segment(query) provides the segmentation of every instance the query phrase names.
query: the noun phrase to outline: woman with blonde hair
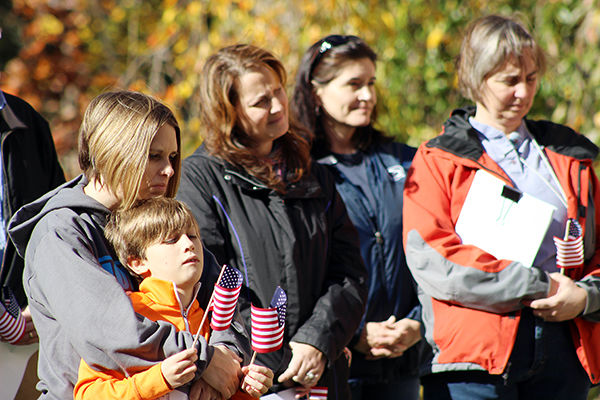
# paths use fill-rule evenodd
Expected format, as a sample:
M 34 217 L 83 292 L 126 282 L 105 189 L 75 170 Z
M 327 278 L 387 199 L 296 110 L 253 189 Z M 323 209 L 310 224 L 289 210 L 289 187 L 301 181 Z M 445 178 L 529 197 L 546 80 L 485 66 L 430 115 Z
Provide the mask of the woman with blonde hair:
M 86 110 L 79 134 L 79 163 L 85 173 L 20 209 L 10 222 L 9 233 L 20 254 L 25 256 L 24 285 L 40 341 L 38 372 L 40 380 L 38 387 L 44 399 L 64 399 L 73 397 L 73 387 L 77 380 L 77 368 L 81 357 L 93 368 L 119 371 L 126 376 L 191 346 L 193 339 L 190 333 L 178 332 L 171 324 L 152 321 L 136 316 L 125 291 L 137 290 L 135 281 L 121 264 L 102 233 L 112 210 L 130 208 L 136 200 L 160 196 L 173 197 L 177 190 L 180 165 L 180 135 L 178 123 L 168 107 L 151 97 L 137 92 L 117 91 L 102 94 L 93 99 Z M 196 365 L 204 380 L 226 395 L 233 393 L 239 383 L 239 358 L 223 348 L 210 346 L 200 338 Z M 209 254 L 204 263 L 213 272 L 202 276 L 209 285 L 219 270 Z
M 198 221 L 205 246 L 214 253 L 219 263 L 226 263 L 243 271 L 244 283 L 239 300 L 246 322 L 250 324 L 250 304 L 260 307 L 268 306 L 276 287 L 283 287 L 288 297 L 284 342 L 280 350 L 258 355 L 258 362 L 272 369 L 280 385 L 274 385 L 273 391 L 296 385 L 305 390 L 315 386 L 328 386 L 329 398 L 349 398 L 347 383 L 348 362 L 342 352 L 360 322 L 365 300 L 365 270 L 359 253 L 357 237 L 331 177 L 324 168 L 310 161 L 309 146 L 300 127 L 289 116 L 285 87 L 286 73 L 281 63 L 267 50 L 244 44 L 223 48 L 209 58 L 202 71 L 201 100 L 205 142 L 195 153 L 184 161 L 181 184 L 177 197 L 188 204 Z
M 545 65 L 544 52 L 523 24 L 513 18 L 491 15 L 476 20 L 467 29 L 457 64 L 460 91 L 476 105 L 454 111 L 445 123 L 441 135 L 420 146 L 409 172 L 404 194 L 404 239 L 408 265 L 420 288 L 425 337 L 433 349 L 433 356 L 426 366 L 422 380 L 424 399 L 586 399 L 591 384 L 600 381 L 600 252 L 597 238 L 600 233 L 600 186 L 591 162 L 598 155 L 598 148 L 586 138 L 566 126 L 527 118 Z M 493 247 L 483 239 L 496 233 Z M 528 257 L 515 253 L 515 249 L 532 251 Z M 536 239 L 531 231 L 545 226 Z M 520 218 L 513 213 L 524 208 Z M 570 258 L 562 249 L 571 249 Z

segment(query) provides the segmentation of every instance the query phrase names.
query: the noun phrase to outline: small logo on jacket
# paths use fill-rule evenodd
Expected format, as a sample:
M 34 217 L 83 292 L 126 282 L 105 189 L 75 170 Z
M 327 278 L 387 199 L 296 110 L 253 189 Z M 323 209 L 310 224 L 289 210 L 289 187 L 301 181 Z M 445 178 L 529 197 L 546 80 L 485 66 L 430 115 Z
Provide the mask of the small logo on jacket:
M 406 173 L 405 170 L 402 165 L 394 165 L 396 166 L 389 167 L 387 170 L 388 172 L 392 177 L 394 181 L 399 181 L 406 177 Z

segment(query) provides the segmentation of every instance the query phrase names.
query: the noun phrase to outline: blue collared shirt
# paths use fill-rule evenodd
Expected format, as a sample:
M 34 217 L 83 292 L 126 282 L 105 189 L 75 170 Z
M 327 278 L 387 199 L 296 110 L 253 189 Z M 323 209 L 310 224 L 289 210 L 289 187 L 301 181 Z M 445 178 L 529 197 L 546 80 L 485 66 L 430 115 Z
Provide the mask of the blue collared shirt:
M 540 147 L 536 146 L 531 135 L 528 130 L 523 120 L 516 131 L 510 134 L 512 142 L 504 132 L 480 122 L 471 117 L 468 122 L 477 130 L 481 142 L 486 152 L 506 173 L 512 181 L 516 188 L 556 207 L 552 221 L 534 261 L 534 265 L 548 272 L 558 272 L 556 265 L 556 249 L 553 240 L 553 236 L 563 237 L 567 218 L 567 209 L 560 197 L 563 192 L 554 179 L 553 172 L 549 170 L 549 165 L 542 158 Z

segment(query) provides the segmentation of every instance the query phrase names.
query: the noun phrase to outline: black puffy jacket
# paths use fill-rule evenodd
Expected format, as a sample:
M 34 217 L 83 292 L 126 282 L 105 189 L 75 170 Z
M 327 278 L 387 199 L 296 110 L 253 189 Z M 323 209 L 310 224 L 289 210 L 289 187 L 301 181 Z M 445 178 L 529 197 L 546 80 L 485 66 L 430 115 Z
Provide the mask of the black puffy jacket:
M 16 211 L 23 205 L 33 201 L 47 192 L 65 182 L 64 174 L 58 160 L 49 126 L 45 119 L 38 113 L 25 101 L 15 96 L 0 91 L 0 134 L 2 157 L 2 185 L 3 196 L 2 209 L 5 226 Z M 25 308 L 27 301 L 22 284 L 23 260 L 16 252 L 14 246 L 8 237 L 0 274 L 0 286 L 7 286 L 12 289 L 21 307 Z
M 360 253 L 357 235 L 335 186 L 332 175 L 322 166 L 313 163 L 311 173 L 298 182 L 288 186 L 286 194 L 281 195 L 238 168 L 209 155 L 201 146 L 195 153 L 184 161 L 180 187 L 177 197 L 189 205 L 198 221 L 203 242 L 221 264 L 226 263 L 239 269 L 244 275 L 244 283 L 239 302 L 249 328 L 250 301 L 260 307 L 268 307 L 276 286 L 280 286 L 287 292 L 288 300 L 284 345 L 278 352 L 259 355 L 258 361 L 273 369 L 276 379 L 287 367 L 291 356 L 290 341 L 310 344 L 323 352 L 329 361 L 327 371 L 318 385 L 328 385 L 330 398 L 349 398 L 347 382 L 349 365 L 341 352 L 352 337 L 361 320 L 366 300 L 366 272 Z

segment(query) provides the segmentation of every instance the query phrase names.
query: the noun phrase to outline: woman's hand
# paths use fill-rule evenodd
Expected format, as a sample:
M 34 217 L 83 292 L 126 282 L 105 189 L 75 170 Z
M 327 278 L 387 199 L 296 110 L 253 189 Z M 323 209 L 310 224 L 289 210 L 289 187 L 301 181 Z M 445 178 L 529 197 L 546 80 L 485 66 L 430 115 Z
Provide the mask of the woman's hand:
M 161 372 L 166 381 L 172 389 L 179 387 L 191 381 L 194 377 L 197 368 L 195 362 L 198 358 L 196 349 L 193 348 L 184 350 L 169 357 L 164 360 L 161 365 Z
M 217 390 L 210 386 L 207 382 L 202 379 L 200 379 L 193 383 L 190 390 L 189 399 L 192 400 L 224 400 L 224 398 Z
M 420 322 L 406 318 L 396 321 L 395 316 L 391 315 L 386 321 L 380 322 L 368 322 L 362 332 L 359 340 L 355 347 L 356 350 L 366 355 L 366 359 L 375 359 L 385 357 L 392 358 L 401 356 L 410 347 L 416 343 L 421 339 Z
M 391 357 L 397 357 L 403 355 L 404 351 L 417 343 L 422 339 L 421 332 L 421 322 L 408 318 L 404 318 L 394 323 L 395 327 L 400 334 L 399 340 L 396 344 L 392 346 L 393 353 Z
M 289 344 L 292 350 L 292 358 L 287 368 L 279 377 L 278 381 L 282 383 L 291 379 L 296 382 L 306 387 L 310 387 L 315 386 L 322 375 L 326 364 L 326 359 L 323 353 L 316 348 L 308 344 L 295 342 L 290 342 Z
M 273 384 L 274 375 L 271 369 L 266 367 L 254 364 L 248 366 L 242 367 L 242 372 L 244 373 L 245 377 L 242 383 L 242 389 L 253 397 L 258 398 L 267 392 L 267 391 Z
M 568 277 L 559 273 L 550 273 L 551 283 L 551 288 L 548 297 L 531 301 L 523 302 L 534 310 L 533 314 L 547 321 L 557 322 L 570 320 L 580 315 L 585 308 L 587 301 L 587 294 L 586 290 L 576 285 L 574 281 Z
M 390 357 L 392 354 L 392 346 L 395 346 L 399 342 L 400 334 L 398 327 L 395 326 L 396 321 L 395 316 L 391 315 L 386 321 L 378 322 L 367 322 L 364 327 L 359 340 L 355 347 L 355 349 L 364 354 L 369 358 Z M 399 347 L 398 346 L 397 351 L 402 351 L 406 350 Z
M 213 356 L 210 362 L 201 376 L 207 383 L 218 391 L 227 399 L 231 397 L 239 388 L 240 379 L 243 375 L 240 366 L 241 359 L 238 356 L 225 346 L 215 346 Z

